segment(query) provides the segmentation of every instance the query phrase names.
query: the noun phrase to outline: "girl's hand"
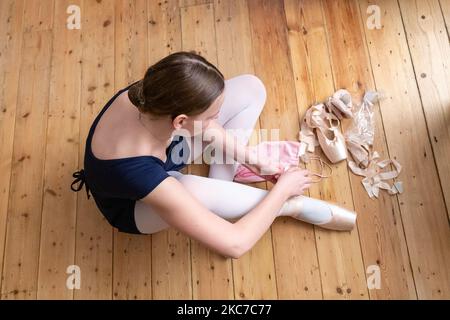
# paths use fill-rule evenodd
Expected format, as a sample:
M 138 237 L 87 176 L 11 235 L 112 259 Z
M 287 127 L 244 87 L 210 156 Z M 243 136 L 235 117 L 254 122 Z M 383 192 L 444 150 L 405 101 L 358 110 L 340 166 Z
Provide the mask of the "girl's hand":
M 296 167 L 291 167 L 279 177 L 276 187 L 282 188 L 285 192 L 288 199 L 293 196 L 302 195 L 305 190 L 309 188 L 309 187 L 312 182 L 309 170 L 307 170 Z

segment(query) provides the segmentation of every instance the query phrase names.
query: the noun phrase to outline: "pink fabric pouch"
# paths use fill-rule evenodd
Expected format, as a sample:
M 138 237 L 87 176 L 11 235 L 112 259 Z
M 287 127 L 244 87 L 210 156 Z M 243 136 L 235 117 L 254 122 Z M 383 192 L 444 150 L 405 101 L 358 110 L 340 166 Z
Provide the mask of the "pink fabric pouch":
M 249 151 L 253 152 L 263 159 L 269 159 L 279 164 L 286 170 L 290 167 L 297 167 L 299 164 L 299 160 L 300 142 L 294 141 L 264 141 L 255 146 L 249 146 Z M 239 182 L 247 183 L 260 182 L 268 180 L 267 178 L 274 177 L 269 175 L 263 177 L 259 176 L 255 173 L 240 163 L 234 177 L 234 181 Z

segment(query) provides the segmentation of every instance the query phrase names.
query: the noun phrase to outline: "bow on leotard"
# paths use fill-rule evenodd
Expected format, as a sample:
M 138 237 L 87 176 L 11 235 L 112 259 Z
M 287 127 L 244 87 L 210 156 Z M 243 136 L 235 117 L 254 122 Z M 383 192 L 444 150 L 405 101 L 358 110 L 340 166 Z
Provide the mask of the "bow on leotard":
M 81 190 L 84 184 L 86 185 L 86 191 L 88 200 L 90 197 L 89 192 L 90 190 L 85 178 L 85 173 L 84 169 L 79 170 L 81 171 L 77 171 L 73 173 L 73 177 L 76 178 L 72 183 L 71 186 L 71 190 L 77 192 Z M 79 185 L 74 188 L 74 185 L 78 183 L 79 181 Z

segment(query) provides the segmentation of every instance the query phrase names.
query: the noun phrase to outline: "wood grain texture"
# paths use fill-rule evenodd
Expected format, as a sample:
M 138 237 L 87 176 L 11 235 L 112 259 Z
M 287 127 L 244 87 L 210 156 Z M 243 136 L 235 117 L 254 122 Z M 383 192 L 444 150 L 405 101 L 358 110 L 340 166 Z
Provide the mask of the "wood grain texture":
M 19 72 L 22 48 L 22 29 L 23 11 L 24 1 L 19 1 L 9 0 L 0 2 L 0 110 L 0 171 L 4 177 L 0 181 L 0 274 L 2 275 L 8 212 L 8 202 L 10 191 L 10 184 L 13 164 L 12 159 L 13 155 L 14 135 L 15 115 L 17 111 L 17 98 L 19 82 Z M 1 288 L 3 277 L 0 276 L 0 286 Z
M 179 2 L 178 3 L 180 8 L 191 6 L 201 5 L 204 4 L 208 4 L 213 2 L 213 0 L 179 0 Z M 163 2 L 162 0 L 161 2 Z M 166 2 L 165 0 L 164 2 Z
M 406 38 L 397 3 L 388 1 L 377 1 L 378 5 L 383 8 L 381 20 L 384 27 L 380 30 L 364 30 L 371 60 L 373 73 L 377 89 L 385 91 L 387 97 L 380 104 L 386 138 L 391 157 L 398 160 L 403 166 L 402 180 L 405 185 L 405 192 L 399 196 L 401 215 L 405 232 L 418 298 L 425 299 L 449 298 L 450 274 L 450 229 L 448 225 L 448 219 L 432 150 L 428 135 L 418 87 L 416 81 Z M 369 2 L 360 2 L 362 12 Z
M 79 146 L 80 103 L 81 83 L 81 66 L 78 62 L 81 58 L 81 49 L 79 45 L 81 38 L 81 30 L 69 30 L 64 23 L 53 26 L 53 48 L 51 56 L 51 70 L 47 138 L 45 163 L 42 220 L 39 261 L 38 290 L 37 299 L 73 299 L 73 291 L 67 288 L 66 281 L 69 276 L 66 272 L 68 267 L 74 264 L 75 248 L 76 202 L 77 195 L 73 193 L 68 193 L 67 181 L 73 180 L 72 173 L 68 168 L 76 168 L 82 161 L 78 158 Z M 64 0 L 55 2 L 55 16 L 60 17 L 65 16 L 67 7 L 72 4 L 80 6 L 80 2 Z
M 357 220 L 363 257 L 366 270 L 370 266 L 378 266 L 380 270 L 381 284 L 379 289 L 369 290 L 371 299 L 415 298 L 415 290 L 409 263 L 409 258 L 397 199 L 381 191 L 379 200 L 370 200 L 361 183 L 361 177 L 350 173 L 354 204 L 356 211 L 359 215 Z M 323 1 L 323 8 L 326 25 L 328 32 L 329 53 L 332 63 L 333 77 L 336 89 L 345 88 L 350 91 L 354 99 L 355 104 L 359 104 L 365 91 L 376 89 L 371 73 L 371 67 L 368 54 L 365 49 L 363 33 L 364 24 L 354 17 L 359 15 L 359 9 L 356 2 L 348 1 L 335 2 L 331 1 Z M 382 118 L 377 104 L 375 110 L 375 126 L 374 149 L 381 155 L 382 159 L 389 157 L 388 150 L 383 129 Z M 342 122 L 344 130 L 349 126 L 350 122 Z
M 447 35 L 450 40 L 450 31 L 449 33 L 450 27 L 450 0 L 439 0 L 440 8 L 441 6 L 441 11 L 443 15 L 445 22 L 447 31 Z
M 53 26 L 54 22 L 54 12 L 55 0 L 27 0 L 24 6 L 23 17 L 24 15 L 23 24 L 23 32 L 28 32 L 46 30 L 51 30 Z
M 2 292 L 2 298 L 25 299 L 35 299 L 37 290 L 37 277 L 42 210 L 43 174 L 45 159 L 45 144 L 41 142 L 46 140 L 50 74 L 50 62 L 52 43 L 52 35 L 50 30 L 42 30 L 25 33 L 23 39 L 22 57 L 19 78 L 19 86 L 15 127 L 13 162 L 9 200 L 7 230 L 5 247 Z
M 447 214 L 450 214 L 448 210 L 450 203 L 450 110 L 450 47 L 438 0 L 409 2 L 400 1 L 401 12 L 417 83 L 419 87 L 419 92 L 424 111 L 429 137 L 432 147 L 443 193 L 447 206 Z
M 8 216 L 4 255 L 2 294 L 2 299 L 35 299 L 37 295 L 37 281 L 42 211 L 43 180 L 45 157 L 45 147 L 49 101 L 50 70 L 52 46 L 52 28 L 53 1 L 43 1 L 38 3 L 33 2 L 35 12 L 24 9 L 23 26 L 24 30 L 22 44 L 16 109 L 14 131 L 14 148 L 12 160 L 11 180 L 8 203 Z M 43 22 L 40 28 L 34 28 L 28 27 L 41 18 Z M 48 9 L 46 19 L 41 14 L 43 9 Z

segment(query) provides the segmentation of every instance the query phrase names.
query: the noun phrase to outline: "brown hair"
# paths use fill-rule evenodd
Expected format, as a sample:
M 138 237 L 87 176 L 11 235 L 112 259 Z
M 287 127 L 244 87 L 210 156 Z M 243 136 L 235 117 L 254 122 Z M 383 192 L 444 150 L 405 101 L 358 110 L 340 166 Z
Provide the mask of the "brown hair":
M 167 56 L 148 68 L 143 79 L 139 81 L 129 88 L 128 95 L 131 102 L 138 108 L 140 112 L 151 114 L 155 116 L 163 116 L 170 115 L 173 120 L 178 114 L 196 115 L 205 111 L 216 99 L 223 92 L 225 84 L 223 75 L 216 67 L 194 51 L 178 51 Z

